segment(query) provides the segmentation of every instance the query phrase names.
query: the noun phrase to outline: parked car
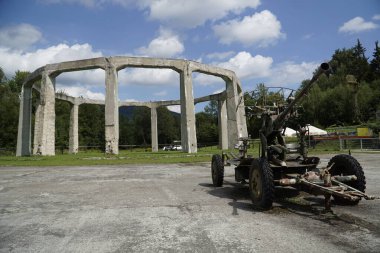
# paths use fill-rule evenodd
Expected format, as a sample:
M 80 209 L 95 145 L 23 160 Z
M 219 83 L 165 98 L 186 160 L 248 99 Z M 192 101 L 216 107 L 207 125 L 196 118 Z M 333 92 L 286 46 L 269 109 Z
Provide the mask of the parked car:
M 167 151 L 182 151 L 181 141 L 174 141 L 173 144 L 172 144 L 168 146 L 164 146 L 162 149 L 162 150 Z

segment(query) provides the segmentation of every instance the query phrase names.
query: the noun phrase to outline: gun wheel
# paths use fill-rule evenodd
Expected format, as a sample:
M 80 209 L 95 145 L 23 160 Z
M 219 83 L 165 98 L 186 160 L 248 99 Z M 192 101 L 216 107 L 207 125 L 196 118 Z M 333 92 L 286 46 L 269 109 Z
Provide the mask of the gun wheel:
M 264 209 L 270 209 L 272 206 L 274 198 L 274 190 L 273 173 L 268 162 L 264 157 L 259 159 L 254 159 L 251 165 L 249 179 L 249 190 L 252 202 L 254 206 Z
M 221 187 L 223 185 L 224 175 L 224 167 L 222 159 L 220 155 L 215 154 L 215 155 L 212 156 L 211 172 L 212 176 L 213 185 L 217 187 Z
M 330 166 L 333 162 L 334 164 L 330 170 L 330 173 L 332 176 L 337 175 L 355 175 L 358 180 L 347 183 L 346 184 L 360 191 L 364 192 L 366 188 L 366 181 L 363 169 L 357 160 L 353 157 L 349 155 L 344 154 L 340 154 L 335 156 L 329 161 L 328 166 Z M 335 203 L 343 205 L 357 205 L 361 199 L 354 201 L 334 196 Z

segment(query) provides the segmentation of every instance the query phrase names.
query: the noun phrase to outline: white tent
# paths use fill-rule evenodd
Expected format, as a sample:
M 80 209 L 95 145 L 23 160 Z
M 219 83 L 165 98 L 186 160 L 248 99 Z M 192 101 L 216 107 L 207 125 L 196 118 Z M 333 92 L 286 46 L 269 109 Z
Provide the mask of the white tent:
M 285 129 L 284 136 L 289 137 L 295 137 L 297 136 L 296 132 L 297 133 L 294 129 L 288 127 Z
M 327 131 L 323 130 L 309 124 L 307 124 L 306 127 L 308 128 L 310 136 L 311 135 L 327 135 Z

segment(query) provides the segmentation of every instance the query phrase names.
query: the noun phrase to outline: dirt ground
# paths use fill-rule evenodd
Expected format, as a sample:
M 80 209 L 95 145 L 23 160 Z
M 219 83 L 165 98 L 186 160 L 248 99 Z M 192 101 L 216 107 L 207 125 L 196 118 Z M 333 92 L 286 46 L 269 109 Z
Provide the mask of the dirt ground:
M 323 199 L 288 188 L 277 189 L 274 207 L 268 211 L 255 210 L 252 206 L 248 193 L 247 186 L 235 183 L 233 167 L 227 167 L 224 187 L 214 188 L 211 183 L 210 163 L 197 164 L 141 165 L 77 167 L 0 167 L 0 252 L 215 252 L 380 252 L 380 200 L 367 201 L 363 200 L 356 206 L 333 206 L 333 213 L 323 214 Z M 367 181 L 367 194 L 380 196 L 380 154 L 354 154 L 364 168 Z M 323 154 L 321 166 L 327 164 L 329 156 Z

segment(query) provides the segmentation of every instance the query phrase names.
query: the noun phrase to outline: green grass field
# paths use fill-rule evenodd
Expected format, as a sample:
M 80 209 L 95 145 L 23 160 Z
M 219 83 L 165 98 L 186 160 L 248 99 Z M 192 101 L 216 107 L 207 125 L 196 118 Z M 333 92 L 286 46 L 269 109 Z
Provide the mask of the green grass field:
M 99 165 L 139 164 L 172 163 L 187 163 L 210 162 L 213 154 L 221 154 L 221 150 L 217 149 L 214 145 L 213 147 L 199 148 L 197 154 L 189 154 L 177 151 L 166 151 L 152 152 L 148 149 L 121 150 L 119 155 L 107 155 L 99 151 L 80 151 L 77 155 L 69 154 L 65 152 L 61 153 L 57 151 L 55 156 L 41 156 L 19 157 L 12 155 L 0 156 L 0 166 L 76 166 Z M 339 147 L 338 143 L 332 142 L 319 143 L 315 148 L 309 149 L 309 154 L 312 156 L 329 153 L 333 154 L 340 153 L 347 153 L 339 151 Z M 259 154 L 259 142 L 256 141 L 251 144 L 248 154 L 258 158 Z M 286 141 L 289 142 L 296 141 L 296 139 L 290 139 Z M 237 155 L 238 150 L 231 151 Z

